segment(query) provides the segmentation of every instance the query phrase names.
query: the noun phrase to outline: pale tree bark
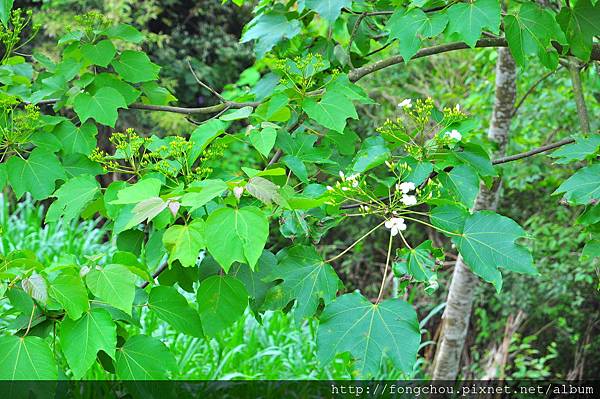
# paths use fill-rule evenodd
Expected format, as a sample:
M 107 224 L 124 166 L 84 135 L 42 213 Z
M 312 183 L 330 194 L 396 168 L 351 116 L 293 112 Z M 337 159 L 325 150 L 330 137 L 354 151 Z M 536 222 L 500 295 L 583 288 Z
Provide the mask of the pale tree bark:
M 459 372 L 460 360 L 468 330 L 470 317 L 474 298 L 474 293 L 478 283 L 478 278 L 468 268 L 460 256 L 455 266 L 448 294 L 446 307 L 443 316 L 440 336 L 432 367 L 432 377 L 436 380 L 455 380 Z M 515 103 L 516 91 L 516 69 L 514 61 L 507 48 L 499 48 L 496 69 L 495 92 L 495 100 L 488 135 L 489 139 L 496 142 L 498 146 L 495 156 L 502 157 L 505 153 Z M 482 184 L 473 210 L 496 209 L 499 197 L 501 181 L 497 180 L 490 190 Z

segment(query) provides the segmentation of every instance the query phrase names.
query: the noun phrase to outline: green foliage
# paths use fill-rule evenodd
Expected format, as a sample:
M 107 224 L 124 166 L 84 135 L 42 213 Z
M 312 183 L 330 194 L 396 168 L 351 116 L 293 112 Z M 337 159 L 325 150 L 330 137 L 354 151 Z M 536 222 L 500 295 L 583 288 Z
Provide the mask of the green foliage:
M 62 226 L 99 215 L 120 251 L 45 260 L 34 252 L 13 248 L 2 254 L 2 287 L 12 316 L 5 328 L 23 337 L 3 336 L 0 374 L 7 378 L 37 377 L 55 380 L 62 357 L 76 380 L 92 373 L 111 373 L 120 379 L 166 379 L 181 373 L 171 349 L 142 326 L 145 317 L 157 317 L 185 336 L 218 338 L 250 309 L 258 319 L 267 309 L 289 311 L 299 325 L 307 318 L 319 318 L 318 353 L 324 364 L 341 355 L 352 359 L 352 376 L 373 377 L 390 362 L 406 376 L 413 376 L 422 335 L 413 306 L 397 298 L 387 298 L 386 284 L 390 266 L 404 282 L 395 292 L 413 295 L 407 284 L 423 286 L 430 295 L 438 285 L 438 272 L 449 238 L 472 271 L 501 290 L 503 277 L 498 268 L 536 276 L 530 251 L 516 241 L 528 235 L 514 220 L 489 211 L 471 212 L 481 183 L 490 185 L 499 174 L 487 154 L 492 145 L 481 140 L 477 121 L 457 106 L 437 106 L 432 99 L 402 101 L 393 118 L 361 137 L 353 131 L 368 106 L 378 106 L 355 81 L 401 60 L 375 62 L 379 51 L 398 51 L 406 62 L 430 41 L 458 40 L 473 48 L 482 37 L 492 44 L 502 34 L 520 66 L 532 56 L 548 68 L 557 68 L 559 57 L 575 56 L 587 62 L 599 26 L 586 17 L 595 15 L 597 6 L 582 0 L 558 13 L 531 3 L 511 5 L 503 16 L 498 0 L 448 4 L 432 10 L 415 3 L 409 9 L 337 0 L 258 4 L 255 18 L 245 26 L 241 42 L 254 42 L 259 61 L 217 97 L 221 104 L 199 110 L 166 107 L 174 98 L 159 80 L 161 69 L 140 46 L 144 35 L 131 25 L 115 24 L 99 12 L 81 15 L 59 40 L 55 59 L 38 54 L 31 60 L 15 55 L 28 20 L 4 1 L 0 14 L 4 55 L 0 69 L 1 182 L 17 196 L 51 201 L 44 223 Z M 346 287 L 331 264 L 377 231 L 385 230 L 388 241 L 381 287 L 374 302 L 359 292 L 337 296 Z M 128 128 L 130 108 L 211 115 L 188 135 L 174 129 L 172 136 Z M 557 189 L 571 205 L 588 205 L 599 198 L 598 165 L 593 163 L 578 170 Z M 327 259 L 315 248 L 329 230 L 360 216 L 369 228 L 337 255 Z M 581 137 L 555 154 L 561 164 L 595 158 L 599 146 L 593 136 Z M 421 225 L 446 237 L 434 241 L 411 235 Z M 589 208 L 579 220 L 593 236 L 598 220 Z M 595 246 L 586 246 L 584 256 L 595 257 Z M 280 250 L 276 257 L 264 248 Z M 21 348 L 33 355 L 24 359 Z M 388 30 L 390 35 L 369 33 Z

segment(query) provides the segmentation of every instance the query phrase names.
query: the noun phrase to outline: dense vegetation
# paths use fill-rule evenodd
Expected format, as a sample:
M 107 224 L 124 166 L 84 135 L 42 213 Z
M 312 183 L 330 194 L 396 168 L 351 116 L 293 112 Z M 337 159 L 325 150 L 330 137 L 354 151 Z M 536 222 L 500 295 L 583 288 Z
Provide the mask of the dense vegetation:
M 0 1 L 0 113 L 1 259 L 0 379 L 257 379 L 432 378 L 437 379 L 592 378 L 600 374 L 600 363 L 593 355 L 599 351 L 600 165 L 600 106 L 600 3 L 595 1 L 533 2 L 406 0 L 201 1 L 59 0 L 27 1 Z

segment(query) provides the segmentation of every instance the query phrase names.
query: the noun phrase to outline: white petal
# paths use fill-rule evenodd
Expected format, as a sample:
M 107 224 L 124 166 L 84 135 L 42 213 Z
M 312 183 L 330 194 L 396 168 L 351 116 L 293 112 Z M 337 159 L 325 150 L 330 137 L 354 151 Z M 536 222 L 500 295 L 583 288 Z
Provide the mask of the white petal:
M 395 226 L 393 227 L 392 227 L 391 231 L 391 235 L 394 236 L 396 236 L 397 235 L 399 231 L 397 227 Z
M 394 226 L 394 222 L 391 220 L 387 220 L 384 225 L 385 225 L 386 228 L 390 229 Z

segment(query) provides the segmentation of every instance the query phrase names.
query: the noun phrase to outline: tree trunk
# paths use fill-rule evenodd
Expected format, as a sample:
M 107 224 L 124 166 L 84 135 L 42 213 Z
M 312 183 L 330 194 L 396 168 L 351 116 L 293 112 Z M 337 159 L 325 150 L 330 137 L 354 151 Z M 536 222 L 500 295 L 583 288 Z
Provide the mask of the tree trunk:
M 465 266 L 463 259 L 459 257 L 455 266 L 449 290 L 446 308 L 442 317 L 442 328 L 432 367 L 433 380 L 455 380 L 459 372 L 460 359 L 468 329 L 474 294 L 479 279 Z M 504 156 L 516 97 L 516 68 L 512 56 L 507 48 L 499 48 L 496 67 L 495 98 L 494 106 L 488 134 L 489 139 L 496 142 L 498 146 L 496 157 Z M 501 183 L 500 179 L 489 189 L 482 185 L 473 210 L 491 209 L 495 210 L 497 206 Z

